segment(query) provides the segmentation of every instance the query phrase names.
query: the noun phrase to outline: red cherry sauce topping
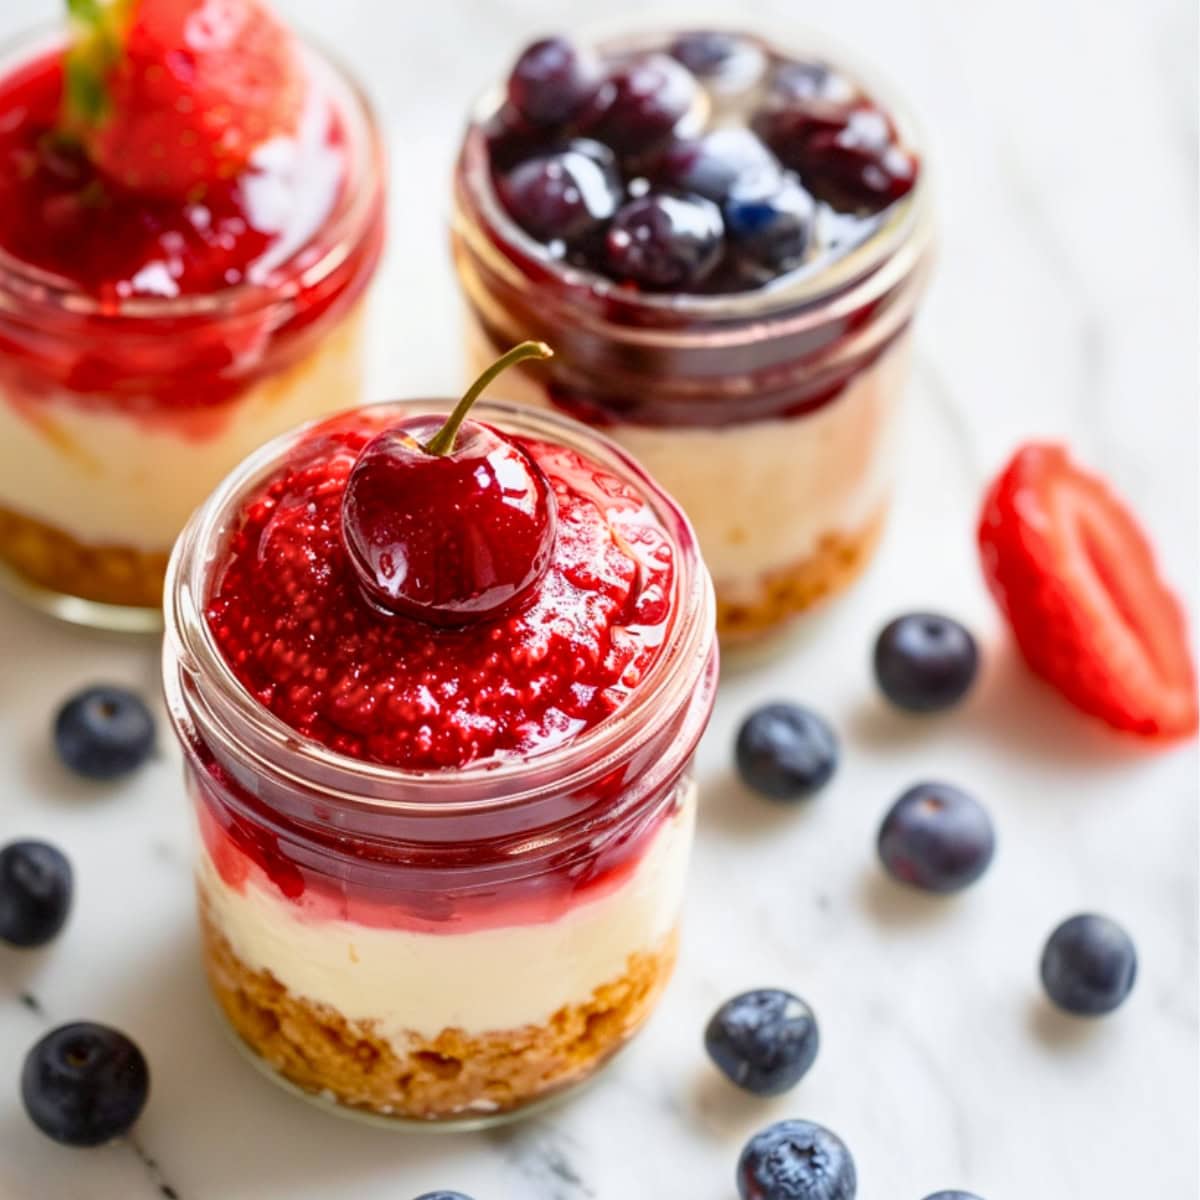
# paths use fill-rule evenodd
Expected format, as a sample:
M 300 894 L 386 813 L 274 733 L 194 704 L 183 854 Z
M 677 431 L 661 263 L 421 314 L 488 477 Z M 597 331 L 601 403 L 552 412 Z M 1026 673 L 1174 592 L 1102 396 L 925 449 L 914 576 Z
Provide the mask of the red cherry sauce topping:
M 451 628 L 385 611 L 364 595 L 357 571 L 343 545 L 342 514 L 345 488 L 364 450 L 390 423 L 385 413 L 366 411 L 319 425 L 244 506 L 208 603 L 207 620 L 221 652 L 248 691 L 295 730 L 347 756 L 412 769 L 456 768 L 489 757 L 529 756 L 575 738 L 620 709 L 657 658 L 668 620 L 674 573 L 673 545 L 645 500 L 631 487 L 569 448 L 515 438 L 515 445 L 545 477 L 554 496 L 558 524 L 546 570 L 520 609 Z
M 308 244 L 336 205 L 346 172 L 344 130 L 336 111 L 314 87 L 296 135 L 271 139 L 255 152 L 248 170 L 229 180 L 208 183 L 192 200 L 169 199 L 127 189 L 95 168 L 79 147 L 58 133 L 63 91 L 62 55 L 50 52 L 0 80 L 0 250 L 63 281 L 94 298 L 115 305 L 125 300 L 207 294 L 248 282 L 268 287 Z
M 552 552 L 557 520 L 554 496 L 543 472 L 523 450 L 493 428 L 470 420 L 464 422 L 452 451 L 441 457 L 424 449 L 443 423 L 436 417 L 414 417 L 383 432 L 366 447 L 350 475 L 343 499 L 343 537 L 364 592 L 383 609 L 436 624 L 459 625 L 519 606 L 546 572 Z

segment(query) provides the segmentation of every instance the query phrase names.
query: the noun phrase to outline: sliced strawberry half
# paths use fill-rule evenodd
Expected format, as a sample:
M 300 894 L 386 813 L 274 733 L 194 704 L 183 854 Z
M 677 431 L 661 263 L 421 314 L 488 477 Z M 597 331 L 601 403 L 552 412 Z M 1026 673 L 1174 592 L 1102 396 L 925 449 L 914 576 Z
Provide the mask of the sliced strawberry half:
M 1102 480 L 1076 467 L 1062 446 L 1032 443 L 1022 447 L 989 489 L 977 531 L 984 574 L 1030 667 L 1076 706 L 1121 730 L 1149 737 L 1184 737 L 1195 733 L 1198 719 L 1196 677 L 1181 604 L 1159 576 L 1151 547 L 1132 514 Z
M 232 178 L 246 169 L 253 151 L 269 138 L 295 130 L 304 98 L 304 76 L 294 37 L 260 0 L 70 0 L 78 33 L 67 57 L 67 119 L 70 130 L 79 137 L 95 165 L 129 189 L 185 199 L 194 198 L 207 185 Z

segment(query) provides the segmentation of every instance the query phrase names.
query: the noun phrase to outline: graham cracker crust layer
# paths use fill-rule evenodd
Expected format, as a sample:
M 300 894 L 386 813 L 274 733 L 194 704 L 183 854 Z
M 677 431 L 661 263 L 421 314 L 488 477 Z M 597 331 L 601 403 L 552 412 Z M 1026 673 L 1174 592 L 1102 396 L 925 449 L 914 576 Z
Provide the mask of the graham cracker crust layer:
M 154 608 L 160 607 L 169 552 L 145 552 L 126 547 L 83 544 L 53 527 L 0 506 L 0 558 L 27 582 L 51 591 L 105 604 Z
M 350 1023 L 333 1009 L 292 994 L 269 971 L 252 969 L 238 958 L 201 902 L 200 910 L 205 962 L 210 984 L 224 1013 L 237 1035 L 261 1058 L 292 1083 L 309 1092 L 331 1095 L 341 1104 L 383 1116 L 430 1121 L 507 1113 L 583 1080 L 614 1054 L 649 1016 L 673 970 L 679 940 L 674 932 L 656 952 L 631 954 L 623 975 L 597 988 L 589 998 L 557 1010 L 546 1024 L 471 1034 L 449 1027 L 431 1038 L 411 1033 L 404 1053 L 374 1031 L 371 1022 Z
M 854 581 L 869 561 L 881 536 L 886 517 L 886 506 L 878 511 L 861 530 L 853 533 L 831 533 L 822 538 L 815 552 L 791 565 L 762 576 L 753 600 L 723 598 L 719 581 L 716 586 L 718 634 L 725 642 L 745 641 L 768 632 L 842 590 Z

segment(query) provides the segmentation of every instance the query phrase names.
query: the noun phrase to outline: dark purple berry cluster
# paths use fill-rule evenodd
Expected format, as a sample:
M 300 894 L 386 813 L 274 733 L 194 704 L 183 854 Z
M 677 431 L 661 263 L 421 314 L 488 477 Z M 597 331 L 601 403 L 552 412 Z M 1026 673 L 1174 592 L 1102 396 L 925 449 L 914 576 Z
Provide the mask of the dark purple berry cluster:
M 625 284 L 662 292 L 732 292 L 756 287 L 809 261 L 821 250 L 818 215 L 821 208 L 867 221 L 909 192 L 916 180 L 917 160 L 900 145 L 893 123 L 848 78 L 823 63 L 771 60 L 756 41 L 730 34 L 695 32 L 678 37 L 665 52 L 649 51 L 603 60 L 558 36 L 536 42 L 522 53 L 508 78 L 506 100 L 488 125 L 487 136 L 499 196 L 510 217 L 556 256 Z M 730 121 L 729 94 L 735 90 L 741 98 Z

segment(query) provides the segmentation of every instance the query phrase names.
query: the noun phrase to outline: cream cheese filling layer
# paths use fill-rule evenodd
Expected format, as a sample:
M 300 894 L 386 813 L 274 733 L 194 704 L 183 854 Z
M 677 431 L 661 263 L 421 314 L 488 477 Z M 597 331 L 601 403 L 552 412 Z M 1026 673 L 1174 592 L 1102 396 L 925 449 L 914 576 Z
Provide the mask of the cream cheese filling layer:
M 202 410 L 142 418 L 118 410 L 89 407 L 68 395 L 25 397 L 0 389 L 0 506 L 52 527 L 84 545 L 111 546 L 151 552 L 167 552 L 191 513 L 232 468 L 260 445 L 297 424 L 356 404 L 360 398 L 362 305 L 339 323 L 312 353 L 287 369 L 256 384 L 230 402 L 231 410 L 220 412 L 215 429 L 204 428 L 214 415 Z
M 685 510 L 697 532 L 704 558 L 723 601 L 754 601 L 764 577 L 797 566 L 817 553 L 825 537 L 860 534 L 887 503 L 897 454 L 899 405 L 909 372 L 910 335 L 905 334 L 872 364 L 859 372 L 837 398 L 808 415 L 716 427 L 657 427 L 618 423 L 602 429 L 632 454 Z M 503 380 L 496 395 L 538 408 L 552 407 L 543 388 L 532 377 L 516 371 Z M 468 356 L 473 372 L 491 360 L 492 352 L 473 317 L 468 317 Z
M 253 970 L 267 970 L 294 995 L 333 1009 L 350 1023 L 366 1025 L 404 1054 L 409 1034 L 428 1039 L 451 1027 L 473 1035 L 543 1024 L 562 1006 L 586 1001 L 597 988 L 625 975 L 630 954 L 658 948 L 673 930 L 679 917 L 695 815 L 695 784 L 689 783 L 678 812 L 664 823 L 633 873 L 614 891 L 580 904 L 552 922 L 443 934 L 371 927 L 339 919 L 315 920 L 250 878 L 240 891 L 226 885 L 202 851 L 198 883 L 211 918 L 241 962 Z

